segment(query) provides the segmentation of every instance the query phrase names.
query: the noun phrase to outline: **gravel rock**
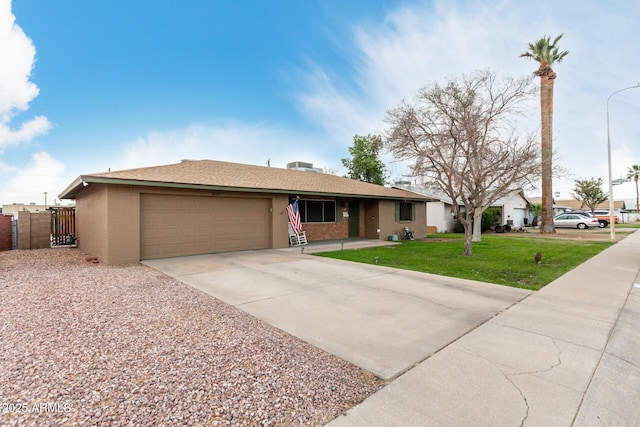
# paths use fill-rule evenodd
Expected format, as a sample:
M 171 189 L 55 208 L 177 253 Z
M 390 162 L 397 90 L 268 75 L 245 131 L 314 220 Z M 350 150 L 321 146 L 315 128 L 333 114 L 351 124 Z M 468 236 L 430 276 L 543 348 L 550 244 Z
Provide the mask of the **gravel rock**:
M 78 249 L 59 249 L 0 251 L 0 425 L 32 426 L 157 425 L 324 425 L 383 386 L 382 380 L 354 366 L 197 290 L 143 265 L 107 266 L 85 260 L 86 255 Z

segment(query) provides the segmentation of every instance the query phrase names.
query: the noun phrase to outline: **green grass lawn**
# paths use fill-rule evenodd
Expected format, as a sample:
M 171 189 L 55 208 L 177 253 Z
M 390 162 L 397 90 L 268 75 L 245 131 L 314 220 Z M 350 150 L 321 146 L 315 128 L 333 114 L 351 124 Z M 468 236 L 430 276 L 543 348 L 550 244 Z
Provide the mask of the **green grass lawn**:
M 320 253 L 315 255 L 370 264 L 374 264 L 377 256 L 379 265 L 493 283 L 526 289 L 537 290 L 564 274 L 611 245 L 610 242 L 579 240 L 561 240 L 534 238 L 516 238 L 506 235 L 482 235 L 482 241 L 473 243 L 473 255 L 469 257 L 463 255 L 463 241 L 460 235 L 446 235 L 440 234 L 424 241 L 406 241 L 394 246 Z M 542 264 L 536 265 L 534 259 L 536 252 L 542 253 Z
M 634 222 L 632 223 L 616 224 L 615 226 L 616 230 L 618 228 L 640 228 L 640 223 L 638 222 Z

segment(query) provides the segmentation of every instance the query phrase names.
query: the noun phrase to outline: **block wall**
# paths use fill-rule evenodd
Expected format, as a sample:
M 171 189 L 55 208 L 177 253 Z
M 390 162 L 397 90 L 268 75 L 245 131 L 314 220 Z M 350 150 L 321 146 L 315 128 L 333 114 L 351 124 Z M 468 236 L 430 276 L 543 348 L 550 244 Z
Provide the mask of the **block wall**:
M 36 249 L 49 248 L 51 245 L 50 239 L 51 229 L 51 213 L 46 211 L 34 213 L 26 211 L 20 211 L 18 214 L 18 249 Z

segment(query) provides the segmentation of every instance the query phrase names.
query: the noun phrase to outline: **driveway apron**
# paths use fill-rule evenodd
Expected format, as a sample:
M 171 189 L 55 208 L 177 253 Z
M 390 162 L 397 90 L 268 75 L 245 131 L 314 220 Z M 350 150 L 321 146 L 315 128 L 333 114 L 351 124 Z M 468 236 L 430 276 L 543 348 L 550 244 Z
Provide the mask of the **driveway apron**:
M 234 306 L 268 323 L 372 373 L 385 380 L 393 379 L 475 328 L 529 295 L 529 291 L 485 283 L 323 258 L 284 250 L 261 250 L 149 260 L 143 263 Z

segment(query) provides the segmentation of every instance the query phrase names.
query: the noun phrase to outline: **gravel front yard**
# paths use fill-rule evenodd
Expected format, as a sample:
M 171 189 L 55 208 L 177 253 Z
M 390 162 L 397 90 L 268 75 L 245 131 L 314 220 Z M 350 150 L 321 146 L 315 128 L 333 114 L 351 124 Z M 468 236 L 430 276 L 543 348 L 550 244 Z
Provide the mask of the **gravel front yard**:
M 0 425 L 323 425 L 380 388 L 383 383 L 372 375 L 165 275 L 142 265 L 108 266 L 87 262 L 83 253 L 76 249 L 46 249 L 42 250 L 0 252 Z

